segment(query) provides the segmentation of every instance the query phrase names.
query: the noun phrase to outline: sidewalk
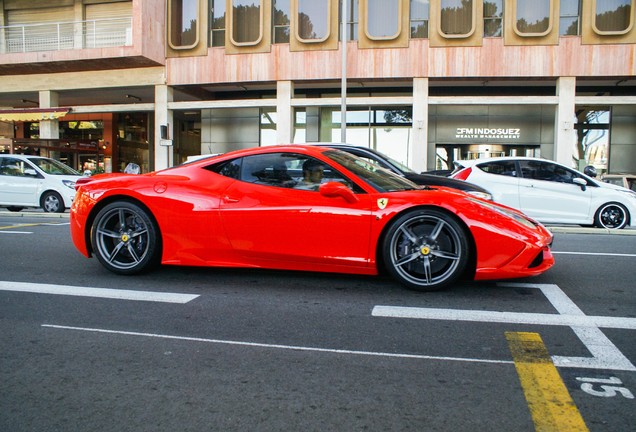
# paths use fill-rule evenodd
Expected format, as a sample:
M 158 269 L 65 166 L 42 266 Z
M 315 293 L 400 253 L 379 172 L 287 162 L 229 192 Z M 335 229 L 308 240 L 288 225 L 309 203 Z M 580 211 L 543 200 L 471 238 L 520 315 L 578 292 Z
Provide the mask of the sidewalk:
M 619 230 L 613 230 L 590 227 L 583 227 L 575 225 L 545 225 L 549 230 L 554 233 L 587 234 L 600 234 L 619 235 L 636 236 L 636 227 L 631 227 Z M 48 218 L 64 218 L 68 219 L 70 214 L 68 210 L 63 213 L 47 213 L 40 209 L 26 209 L 19 212 L 11 212 L 5 209 L 0 209 L 0 216 Z

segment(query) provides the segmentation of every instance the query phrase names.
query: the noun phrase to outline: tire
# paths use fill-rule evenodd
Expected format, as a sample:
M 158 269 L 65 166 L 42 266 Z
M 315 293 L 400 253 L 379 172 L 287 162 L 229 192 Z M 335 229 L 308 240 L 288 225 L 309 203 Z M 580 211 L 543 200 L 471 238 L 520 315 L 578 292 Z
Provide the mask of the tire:
M 388 229 L 384 238 L 382 252 L 385 265 L 392 276 L 408 288 L 420 291 L 433 291 L 438 290 L 450 284 L 459 278 L 465 271 L 469 258 L 470 250 L 466 232 L 462 226 L 450 215 L 441 211 L 432 209 L 413 210 L 397 218 Z
M 629 223 L 629 214 L 627 210 L 623 205 L 616 203 L 606 203 L 597 210 L 594 220 L 594 224 L 596 227 L 610 229 L 622 229 Z
M 49 191 L 45 192 L 41 198 L 41 207 L 45 212 L 50 213 L 63 213 L 65 210 L 64 202 L 61 196 L 57 192 Z
M 24 207 L 16 206 L 10 206 L 6 208 L 12 212 L 18 212 L 24 209 L 22 208 Z
M 100 262 L 105 268 L 116 274 L 129 275 L 144 272 L 158 265 L 161 254 L 161 244 L 158 227 L 145 209 L 136 204 L 125 201 L 119 201 L 108 204 L 97 215 L 91 228 L 91 238 L 93 251 Z

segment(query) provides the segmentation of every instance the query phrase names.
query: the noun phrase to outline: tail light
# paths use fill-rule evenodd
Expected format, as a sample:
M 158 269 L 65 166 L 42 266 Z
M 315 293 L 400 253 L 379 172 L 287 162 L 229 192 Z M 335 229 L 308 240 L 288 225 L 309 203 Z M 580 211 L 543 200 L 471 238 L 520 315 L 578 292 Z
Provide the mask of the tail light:
M 472 171 L 472 168 L 468 167 L 470 168 L 466 168 L 454 174 L 452 177 L 456 179 L 463 180 L 465 181 L 470 175 Z

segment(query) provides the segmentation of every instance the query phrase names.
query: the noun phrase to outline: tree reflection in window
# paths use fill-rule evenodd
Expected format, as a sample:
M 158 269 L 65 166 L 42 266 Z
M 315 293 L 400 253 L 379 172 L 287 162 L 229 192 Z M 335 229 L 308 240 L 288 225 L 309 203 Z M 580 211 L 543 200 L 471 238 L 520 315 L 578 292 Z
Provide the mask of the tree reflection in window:
M 290 0 L 273 0 L 273 43 L 289 43 L 290 37 Z
M 484 0 L 484 9 L 483 13 L 484 17 L 484 36 L 489 37 L 498 37 L 502 36 L 503 3 L 503 0 Z
M 259 0 L 232 0 L 232 38 L 235 43 L 244 45 L 255 44 L 259 42 L 262 36 L 261 25 L 261 5 Z
M 216 47 L 225 45 L 225 27 L 226 5 L 226 0 L 213 0 L 212 7 L 210 25 L 212 41 L 211 42 L 211 46 Z
M 302 40 L 309 40 L 320 41 L 325 40 L 328 36 L 329 29 L 328 25 L 329 13 L 329 0 L 298 0 L 298 37 Z
M 628 31 L 631 26 L 631 18 L 632 0 L 596 0 L 595 23 L 596 29 L 602 32 L 616 32 L 620 33 Z
M 196 45 L 198 41 L 198 0 L 172 0 L 170 3 L 170 45 L 174 48 L 190 48 Z
M 453 36 L 469 35 L 473 30 L 473 0 L 441 0 L 441 20 L 440 27 L 442 34 L 448 36 L 455 35 Z
M 560 0 L 560 15 L 559 32 L 561 36 L 570 35 L 574 36 L 579 35 L 580 9 L 580 0 Z
M 410 5 L 410 16 L 411 38 L 428 38 L 429 32 L 428 28 L 429 20 L 429 0 L 411 0 Z
M 551 0 L 517 0 L 516 28 L 519 33 L 526 34 L 542 34 L 549 31 L 550 25 Z

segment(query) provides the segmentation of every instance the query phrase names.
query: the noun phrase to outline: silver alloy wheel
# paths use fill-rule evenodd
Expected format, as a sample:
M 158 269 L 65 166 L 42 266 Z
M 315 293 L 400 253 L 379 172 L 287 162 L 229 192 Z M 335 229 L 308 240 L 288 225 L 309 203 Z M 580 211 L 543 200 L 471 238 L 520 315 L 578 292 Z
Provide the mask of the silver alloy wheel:
M 609 203 L 601 207 L 597 212 L 596 223 L 598 227 L 610 229 L 621 229 L 626 225 L 628 220 L 627 211 L 624 207 L 616 203 Z
M 105 213 L 99 216 L 95 227 L 94 240 L 96 251 L 103 262 L 114 271 L 136 270 L 144 266 L 144 262 L 149 253 L 152 244 L 150 236 L 149 222 L 136 209 L 122 206 L 112 208 Z
M 435 290 L 456 279 L 463 271 L 467 261 L 468 248 L 465 236 L 459 225 L 448 216 L 439 212 L 422 212 L 399 220 L 396 226 L 388 232 L 390 236 L 385 256 L 390 271 L 404 283 L 412 288 L 420 290 Z
M 54 213 L 58 213 L 64 210 L 64 205 L 61 198 L 57 193 L 53 192 L 47 192 L 42 201 L 42 207 L 45 212 Z

